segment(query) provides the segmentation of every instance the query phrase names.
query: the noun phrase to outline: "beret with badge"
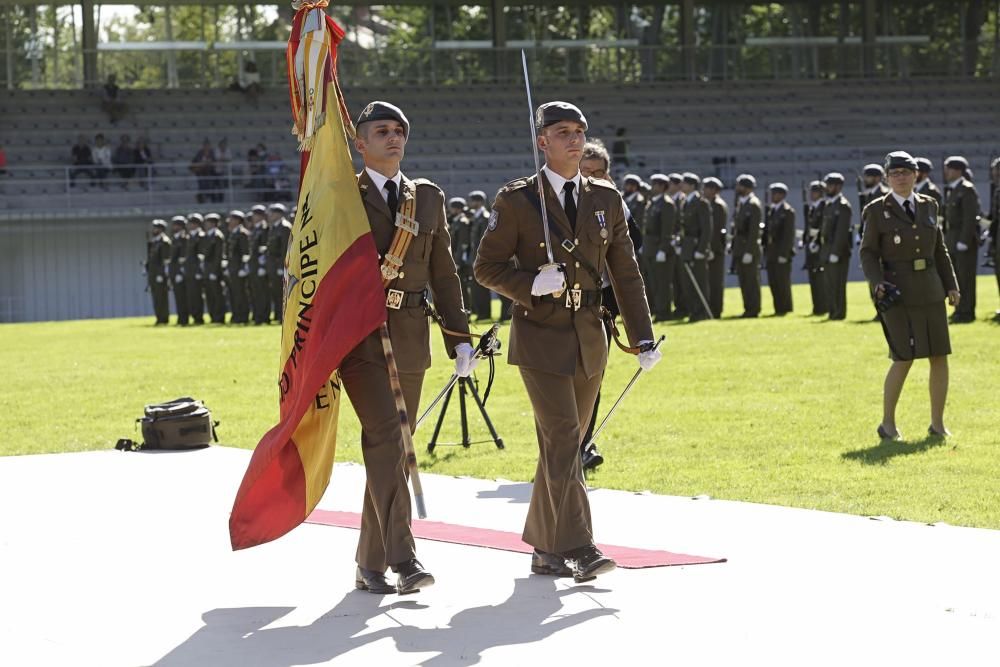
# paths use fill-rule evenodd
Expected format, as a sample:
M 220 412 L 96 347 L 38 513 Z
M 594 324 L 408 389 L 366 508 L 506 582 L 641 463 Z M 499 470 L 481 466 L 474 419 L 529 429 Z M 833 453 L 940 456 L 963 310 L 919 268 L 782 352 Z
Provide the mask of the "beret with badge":
M 586 119 L 581 110 L 573 104 L 562 101 L 552 101 L 540 105 L 536 111 L 535 116 L 536 129 L 540 130 L 560 122 L 566 121 L 577 122 L 582 124 L 584 131 L 588 130 L 588 124 Z
M 364 108 L 355 121 L 355 126 L 358 127 L 364 123 L 382 120 L 394 120 L 398 122 L 403 126 L 404 136 L 409 137 L 410 125 L 408 119 L 398 107 L 390 103 L 382 101 L 372 101 Z
M 884 163 L 885 165 L 885 171 L 890 171 L 894 169 L 905 169 L 913 171 L 917 171 L 918 165 L 917 161 L 908 153 L 904 151 L 895 151 L 886 155 Z

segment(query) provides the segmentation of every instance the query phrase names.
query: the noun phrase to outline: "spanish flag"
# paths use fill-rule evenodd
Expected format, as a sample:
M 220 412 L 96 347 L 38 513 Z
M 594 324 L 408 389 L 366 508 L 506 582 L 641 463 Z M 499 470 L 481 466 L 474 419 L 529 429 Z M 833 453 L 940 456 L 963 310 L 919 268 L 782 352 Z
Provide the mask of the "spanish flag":
M 278 376 L 280 420 L 258 443 L 236 496 L 229 523 L 231 541 L 234 551 L 274 540 L 303 522 L 320 500 L 329 482 L 334 458 L 341 391 L 337 370 L 345 355 L 386 320 L 385 298 L 379 270 L 378 257 L 355 177 L 347 141 L 350 124 L 336 78 L 336 49 L 345 32 L 322 11 L 325 1 L 298 7 L 288 48 L 292 105 L 296 133 L 304 150 L 297 212 L 286 258 L 284 313 Z

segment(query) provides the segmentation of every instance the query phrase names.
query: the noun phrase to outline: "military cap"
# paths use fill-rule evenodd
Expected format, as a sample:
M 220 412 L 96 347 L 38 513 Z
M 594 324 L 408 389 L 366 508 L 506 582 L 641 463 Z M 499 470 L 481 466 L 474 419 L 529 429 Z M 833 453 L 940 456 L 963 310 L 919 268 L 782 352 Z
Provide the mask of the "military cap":
M 701 184 L 701 180 L 699 176 L 691 172 L 685 172 L 682 176 L 682 181 L 687 184 L 696 185 L 696 186 Z
M 630 182 L 634 182 L 637 186 L 641 186 L 642 182 L 641 178 L 637 175 L 633 174 L 626 174 L 623 179 L 623 184 L 626 184 Z
M 810 181 L 809 188 L 812 191 L 824 191 L 824 186 L 823 182 L 818 180 Z
M 162 229 L 166 229 L 167 225 L 166 221 L 162 219 L 154 219 L 152 222 L 152 226 L 158 228 Z
M 678 173 L 669 173 L 668 178 L 671 183 L 678 184 L 682 183 L 683 177 Z
M 742 174 L 737 177 L 736 182 L 739 185 L 750 188 L 756 188 L 756 181 L 755 177 L 749 174 Z
M 711 186 L 721 190 L 725 188 L 721 180 L 715 177 L 705 177 L 702 182 L 703 186 Z
M 931 160 L 925 157 L 918 157 L 914 159 L 917 166 L 917 170 L 921 172 L 928 173 L 933 170 L 933 164 Z
M 364 123 L 382 120 L 394 120 L 398 122 L 403 126 L 404 136 L 408 137 L 410 129 L 410 125 L 408 120 L 400 108 L 390 103 L 382 101 L 372 101 L 364 108 L 357 118 L 355 125 L 359 126 Z
M 466 199 L 459 197 L 452 197 L 448 202 L 449 207 L 457 206 L 466 207 Z
M 204 221 L 204 217 L 199 213 L 196 212 L 188 214 L 187 218 L 187 222 L 196 222 L 201 225 Z
M 949 168 L 963 170 L 961 171 L 966 171 L 970 168 L 968 162 L 963 156 L 950 156 L 945 161 L 945 166 Z
M 536 128 L 540 130 L 551 125 L 564 121 L 571 121 L 581 123 L 585 132 L 588 128 L 588 124 L 586 119 L 581 110 L 574 105 L 567 102 L 559 101 L 555 101 L 545 103 L 539 106 L 535 114 L 535 120 Z
M 186 223 L 186 217 L 182 215 L 176 215 L 171 218 L 171 224 L 182 224 L 182 225 Z
M 780 182 L 770 183 L 768 190 L 773 191 L 778 191 L 782 192 L 786 194 L 788 193 L 788 186 L 785 184 Z
M 285 205 L 281 203 L 273 203 L 268 206 L 268 212 L 278 212 L 283 215 L 288 211 Z
M 904 151 L 895 151 L 886 155 L 885 162 L 885 170 L 887 171 L 898 168 L 908 169 L 912 171 L 917 171 L 917 162 L 910 154 Z
M 204 216 L 205 222 L 211 222 L 218 223 L 221 219 L 220 215 L 216 213 L 209 213 Z
M 872 163 L 866 165 L 863 169 L 863 174 L 866 176 L 874 176 L 883 177 L 885 173 L 881 165 Z
M 476 190 L 469 193 L 468 196 L 469 199 L 479 199 L 485 201 L 487 197 L 484 191 Z
M 827 184 L 834 183 L 843 184 L 845 180 L 844 176 L 838 172 L 830 172 L 824 177 L 823 181 Z
M 661 173 L 657 173 L 650 176 L 650 182 L 653 183 L 660 182 L 666 184 L 670 182 L 669 176 Z
M 228 217 L 238 218 L 243 221 L 246 217 L 243 211 L 239 210 L 233 210 L 228 213 Z
M 993 169 L 1000 167 L 1000 157 L 997 157 L 992 160 L 990 164 L 990 168 Z
M 266 214 L 267 208 L 262 204 L 257 204 L 251 207 L 251 213 Z

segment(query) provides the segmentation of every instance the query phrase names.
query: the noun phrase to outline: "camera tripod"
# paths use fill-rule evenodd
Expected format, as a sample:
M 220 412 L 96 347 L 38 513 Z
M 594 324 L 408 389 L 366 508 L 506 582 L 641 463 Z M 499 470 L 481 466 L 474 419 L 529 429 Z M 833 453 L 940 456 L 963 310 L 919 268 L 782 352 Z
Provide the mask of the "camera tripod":
M 428 447 L 428 452 L 433 452 L 436 446 L 455 446 L 460 445 L 465 448 L 469 448 L 473 444 L 488 442 L 487 440 L 472 442 L 469 437 L 468 420 L 466 401 L 467 393 L 471 395 L 490 433 L 492 440 L 498 449 L 504 449 L 504 444 L 492 423 L 478 391 L 478 381 L 471 377 L 460 377 L 457 382 L 448 389 Z M 459 394 L 460 419 L 462 438 L 461 443 L 439 443 L 438 438 L 451 398 L 457 385 Z

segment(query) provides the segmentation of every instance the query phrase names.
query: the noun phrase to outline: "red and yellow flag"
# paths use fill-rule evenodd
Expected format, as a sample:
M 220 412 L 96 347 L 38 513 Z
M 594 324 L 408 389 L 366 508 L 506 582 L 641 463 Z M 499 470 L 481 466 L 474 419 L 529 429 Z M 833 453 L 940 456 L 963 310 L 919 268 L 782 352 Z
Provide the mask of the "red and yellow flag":
M 293 113 L 302 145 L 311 149 L 304 155 L 297 211 L 287 255 L 284 312 L 279 370 L 280 414 L 278 424 L 266 433 L 256 447 L 236 497 L 229 524 L 233 550 L 259 545 L 280 537 L 304 521 L 322 497 L 332 473 L 341 390 L 336 370 L 347 353 L 386 320 L 385 298 L 380 277 L 377 252 L 357 184 L 347 142 L 347 119 L 336 78 L 336 48 L 344 33 L 316 4 L 298 10 L 289 44 Z

